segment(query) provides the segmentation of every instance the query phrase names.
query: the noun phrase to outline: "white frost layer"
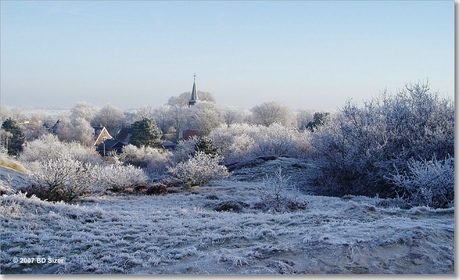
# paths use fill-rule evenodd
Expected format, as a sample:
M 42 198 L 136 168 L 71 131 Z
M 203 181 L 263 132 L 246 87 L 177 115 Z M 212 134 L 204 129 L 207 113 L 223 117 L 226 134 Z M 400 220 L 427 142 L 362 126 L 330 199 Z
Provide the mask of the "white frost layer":
M 51 203 L 18 195 L 6 195 L 0 198 L 2 220 L 1 243 L 1 261 L 2 273 L 62 273 L 66 274 L 95 273 L 164 274 L 270 274 L 377 273 L 406 274 L 421 273 L 454 274 L 454 209 L 437 210 L 421 207 L 408 210 L 379 207 L 379 198 L 351 197 L 345 199 L 295 194 L 299 199 L 308 202 L 307 209 L 288 213 L 266 213 L 252 207 L 259 201 L 261 183 L 224 180 L 192 191 L 161 196 L 114 196 L 94 197 L 78 206 L 61 203 Z M 64 263 L 52 264 L 14 264 L 13 258 L 38 257 L 65 259 Z M 214 205 L 227 201 L 239 201 L 249 205 L 240 212 L 218 212 L 213 210 Z

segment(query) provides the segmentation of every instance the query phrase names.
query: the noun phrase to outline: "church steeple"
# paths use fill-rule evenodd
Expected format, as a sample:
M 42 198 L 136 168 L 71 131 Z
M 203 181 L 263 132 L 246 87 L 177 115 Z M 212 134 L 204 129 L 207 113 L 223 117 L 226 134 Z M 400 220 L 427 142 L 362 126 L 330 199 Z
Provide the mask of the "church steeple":
M 194 105 L 196 102 L 198 97 L 197 95 L 195 79 L 196 78 L 196 74 L 192 75 L 194 76 L 194 80 L 192 89 L 191 93 L 191 97 L 189 101 L 189 107 Z

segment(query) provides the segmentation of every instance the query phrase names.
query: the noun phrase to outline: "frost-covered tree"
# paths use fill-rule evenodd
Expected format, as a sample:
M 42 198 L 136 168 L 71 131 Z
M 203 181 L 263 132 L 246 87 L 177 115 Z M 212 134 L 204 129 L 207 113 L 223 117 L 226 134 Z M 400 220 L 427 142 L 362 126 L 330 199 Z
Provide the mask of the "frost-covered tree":
M 310 122 L 313 120 L 314 112 L 311 110 L 307 109 L 303 109 L 299 111 L 298 111 L 296 115 L 297 125 L 298 129 L 301 130 L 305 130 L 309 122 Z
M 18 122 L 22 120 L 26 120 L 28 118 L 27 117 L 24 111 L 19 108 L 14 107 L 10 107 L 1 105 L 0 116 L 2 123 L 6 120 L 9 119 L 16 120 L 14 121 Z
M 177 145 L 173 153 L 173 161 L 175 164 L 186 161 L 196 153 L 196 147 L 199 139 L 196 135 L 186 140 L 180 140 Z
M 136 121 L 138 121 L 144 119 L 151 119 L 153 118 L 155 109 L 153 107 L 149 106 L 145 106 L 138 109 L 133 112 L 134 116 L 133 118 L 133 122 Z
M 193 107 L 189 108 L 188 120 L 192 122 L 188 124 L 190 128 L 194 128 L 198 130 L 202 136 L 208 135 L 211 131 L 213 129 L 219 126 L 223 121 L 221 114 L 220 109 L 215 103 L 204 101 L 198 101 Z
M 255 208 L 261 209 L 267 212 L 290 212 L 300 210 L 306 210 L 308 203 L 299 199 L 299 192 L 294 186 L 289 177 L 283 174 L 281 167 L 273 174 L 266 175 L 262 185 L 259 189 L 259 194 L 260 200 L 255 204 Z
M 71 110 L 70 119 L 73 120 L 80 118 L 82 118 L 89 122 L 90 122 L 94 119 L 98 112 L 99 112 L 100 108 L 92 104 L 81 102 L 82 103 L 77 103 Z
M 162 133 L 158 127 L 157 127 L 154 119 L 149 119 L 145 118 L 141 120 L 134 122 L 131 126 L 131 132 L 132 134 L 130 142 L 134 145 L 138 147 L 144 146 L 155 147 L 160 147 L 162 143 L 161 139 Z
M 226 164 L 246 160 L 252 157 L 251 152 L 256 136 L 259 131 L 259 127 L 245 123 L 246 124 L 235 124 L 228 127 L 227 125 L 222 125 L 212 131 L 209 136 L 214 142 L 218 149 L 218 153 L 224 156 Z
M 313 116 L 313 120 L 309 121 L 305 127 L 305 128 L 311 130 L 309 131 L 313 132 L 319 128 L 321 126 L 322 126 L 328 121 L 329 117 L 329 113 L 323 112 L 315 112 Z
M 279 156 L 299 158 L 308 156 L 310 149 L 309 138 L 310 134 L 307 132 L 301 132 L 291 127 L 287 127 L 276 123 L 266 127 L 263 126 L 259 127 L 259 133 L 255 134 L 254 143 L 251 149 L 251 153 L 253 157 L 268 156 Z
M 198 152 L 203 152 L 207 154 L 213 155 L 217 155 L 217 148 L 213 140 L 207 137 L 200 137 L 196 142 L 195 146 L 195 150 Z
M 70 119 L 66 117 L 67 118 L 60 118 L 59 121 L 55 127 L 53 131 L 60 141 L 70 142 L 74 141 L 74 135 L 73 126 Z
M 111 135 L 116 135 L 120 129 L 124 126 L 126 118 L 125 114 L 124 114 L 123 110 L 112 105 L 106 105 L 99 110 L 91 122 L 91 126 L 104 126 L 108 130 Z
M 29 142 L 34 140 L 47 133 L 46 127 L 45 127 L 41 121 L 42 120 L 32 120 L 31 122 L 26 125 L 23 126 L 23 130 L 26 142 Z
M 295 123 L 295 116 L 290 108 L 278 102 L 265 102 L 252 108 L 251 110 L 253 114 L 252 117 L 252 123 L 267 126 L 276 123 L 280 124 L 284 126 L 293 126 Z
M 2 127 L 3 133 L 2 141 L 6 141 L 6 146 L 9 155 L 17 156 L 22 150 L 25 141 L 25 137 L 23 131 L 19 125 L 14 119 L 8 118 L 2 123 Z
M 34 194 L 40 198 L 52 201 L 60 201 L 71 202 L 84 196 L 102 193 L 108 190 L 115 191 L 122 191 L 129 187 L 145 186 L 148 179 L 143 170 L 131 165 L 123 165 L 119 162 L 107 165 L 96 165 L 91 163 L 78 160 L 69 155 L 63 155 L 57 158 L 46 159 L 38 163 L 33 170 L 31 177 L 33 184 L 27 190 L 29 194 Z
M 152 115 L 155 120 L 158 127 L 162 132 L 164 136 L 164 134 L 168 134 L 173 126 L 174 122 L 171 116 L 171 106 L 167 105 L 164 105 L 160 107 L 153 110 Z
M 223 122 L 228 126 L 234 124 L 247 122 L 248 118 L 251 116 L 251 112 L 247 110 L 234 108 L 232 107 L 226 106 L 221 108 L 221 114 Z
M 85 146 L 90 147 L 94 144 L 95 137 L 94 133 L 94 129 L 86 119 L 82 118 L 77 118 L 73 120 L 72 120 L 74 139 L 78 142 Z
M 170 107 L 169 113 L 171 121 L 171 130 L 175 132 L 176 134 L 176 139 L 179 139 L 179 134 L 185 123 L 186 123 L 189 111 L 189 108 L 176 105 Z
M 88 147 L 93 145 L 95 140 L 94 129 L 86 119 L 79 117 L 75 119 L 65 118 L 61 118 L 56 128 L 55 133 L 58 137 L 60 141 L 69 142 L 77 142 L 83 145 Z

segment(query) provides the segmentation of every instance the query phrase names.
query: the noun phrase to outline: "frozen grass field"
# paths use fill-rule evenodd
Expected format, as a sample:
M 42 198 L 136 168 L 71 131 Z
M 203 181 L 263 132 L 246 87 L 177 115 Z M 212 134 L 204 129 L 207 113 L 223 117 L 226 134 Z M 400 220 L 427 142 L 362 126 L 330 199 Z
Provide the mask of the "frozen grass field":
M 286 190 L 293 197 L 306 204 L 305 209 L 283 213 L 263 210 L 257 207 L 264 185 L 257 172 L 269 169 L 268 165 L 257 168 L 247 169 L 225 180 L 213 182 L 203 187 L 160 196 L 132 195 L 111 195 L 89 198 L 75 205 L 47 202 L 21 195 L 5 195 L 0 198 L 2 219 L 1 240 L 1 274 L 40 274 L 44 273 L 79 274 L 112 274 L 116 273 L 141 274 L 344 274 L 356 273 L 385 274 L 454 274 L 454 208 L 436 210 L 424 207 L 401 209 L 390 201 L 377 198 L 348 196 L 341 198 L 308 195 L 306 191 Z M 46 262 L 37 264 L 37 259 Z

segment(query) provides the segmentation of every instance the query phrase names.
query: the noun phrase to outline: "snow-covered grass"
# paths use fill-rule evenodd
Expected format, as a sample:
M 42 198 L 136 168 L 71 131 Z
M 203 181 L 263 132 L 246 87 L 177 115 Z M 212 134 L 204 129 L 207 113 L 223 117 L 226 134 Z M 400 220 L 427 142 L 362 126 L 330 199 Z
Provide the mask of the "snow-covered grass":
M 351 273 L 406 274 L 421 273 L 454 274 L 454 208 L 436 210 L 424 207 L 418 207 L 407 210 L 387 206 L 385 199 L 350 196 L 339 198 L 307 195 L 291 189 L 299 199 L 307 202 L 307 208 L 289 212 L 268 212 L 255 207 L 261 199 L 260 187 L 264 187 L 264 180 L 240 181 L 242 174 L 187 191 L 160 196 L 118 195 L 92 197 L 75 205 L 42 201 L 36 198 L 27 198 L 23 195 L 3 195 L 0 199 L 2 221 L 1 240 L 1 273 L 52 273 L 75 274 L 89 273 L 168 274 L 296 274 Z M 241 207 L 233 211 L 216 211 L 216 206 L 237 201 Z M 14 263 L 29 260 L 23 258 L 35 258 L 35 262 L 27 264 Z M 37 264 L 37 258 L 46 262 Z

